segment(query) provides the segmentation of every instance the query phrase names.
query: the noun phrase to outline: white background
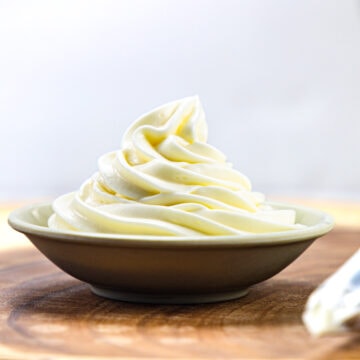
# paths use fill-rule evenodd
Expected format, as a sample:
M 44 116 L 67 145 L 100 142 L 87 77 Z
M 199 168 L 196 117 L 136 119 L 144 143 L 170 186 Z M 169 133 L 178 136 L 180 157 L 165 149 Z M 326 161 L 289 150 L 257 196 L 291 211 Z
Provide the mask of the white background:
M 199 94 L 206 112 L 209 125 L 209 142 L 221 149 L 238 170 L 249 176 L 256 190 L 269 194 L 300 196 L 360 199 L 360 2 L 351 0 L 259 1 L 196 0 L 140 1 L 59 1 L 0 1 L 0 201 L 43 196 L 55 196 L 75 189 L 96 170 L 97 158 L 102 154 L 120 147 L 122 135 L 127 126 L 141 114 L 160 104 L 189 95 Z

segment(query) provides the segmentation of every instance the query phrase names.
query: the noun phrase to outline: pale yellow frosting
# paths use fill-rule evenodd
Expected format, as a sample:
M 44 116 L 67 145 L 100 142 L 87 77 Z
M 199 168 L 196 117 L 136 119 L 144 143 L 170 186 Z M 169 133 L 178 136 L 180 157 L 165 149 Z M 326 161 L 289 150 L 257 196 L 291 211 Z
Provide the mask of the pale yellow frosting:
M 99 171 L 84 183 L 79 191 L 61 196 L 53 202 L 54 215 L 49 218 L 49 227 L 58 230 L 72 230 L 122 234 L 183 236 L 204 235 L 226 235 L 275 232 L 296 229 L 302 226 L 295 224 L 295 213 L 291 210 L 276 210 L 265 204 L 263 194 L 252 192 L 249 179 L 234 169 L 221 152 L 207 143 L 207 126 L 203 109 L 198 97 L 190 97 L 166 104 L 142 116 L 132 124 L 123 137 L 122 149 L 104 155 L 98 160 Z

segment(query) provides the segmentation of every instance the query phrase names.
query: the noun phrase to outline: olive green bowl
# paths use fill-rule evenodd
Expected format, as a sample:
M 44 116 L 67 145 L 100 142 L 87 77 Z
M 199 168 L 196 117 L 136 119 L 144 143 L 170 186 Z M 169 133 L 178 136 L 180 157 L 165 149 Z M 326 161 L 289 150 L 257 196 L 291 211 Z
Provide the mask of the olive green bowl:
M 9 224 L 16 230 L 24 233 L 43 254 L 61 269 L 76 278 L 88 283 L 95 294 L 109 298 L 133 302 L 154 303 L 201 303 L 221 301 L 237 298 L 246 295 L 250 286 L 272 277 L 291 263 L 317 238 L 330 231 L 334 223 L 329 215 L 317 210 L 285 204 L 271 203 L 276 208 L 290 208 L 296 210 L 296 221 L 307 226 L 298 230 L 264 234 L 221 236 L 183 237 L 135 236 L 126 235 L 76 232 L 65 231 L 61 232 L 47 228 L 47 221 L 52 212 L 51 204 L 34 205 L 15 210 L 9 215 Z

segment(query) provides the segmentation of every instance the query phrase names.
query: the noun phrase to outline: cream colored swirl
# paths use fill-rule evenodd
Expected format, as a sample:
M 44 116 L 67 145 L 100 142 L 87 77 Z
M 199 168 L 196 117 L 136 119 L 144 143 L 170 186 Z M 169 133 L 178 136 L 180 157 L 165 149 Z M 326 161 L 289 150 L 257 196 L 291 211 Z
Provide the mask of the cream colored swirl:
M 82 185 L 79 191 L 61 196 L 53 204 L 54 214 L 49 220 L 49 227 L 54 229 L 126 234 L 187 236 L 196 235 L 225 235 L 274 232 L 295 229 L 300 226 L 295 224 L 295 213 L 291 210 L 275 210 L 265 204 L 263 195 L 251 191 L 251 184 L 247 177 L 233 169 L 221 152 L 207 143 L 207 126 L 203 109 L 197 97 L 189 97 L 162 106 L 140 117 L 125 133 L 121 150 L 106 154 L 99 159 L 99 171 Z

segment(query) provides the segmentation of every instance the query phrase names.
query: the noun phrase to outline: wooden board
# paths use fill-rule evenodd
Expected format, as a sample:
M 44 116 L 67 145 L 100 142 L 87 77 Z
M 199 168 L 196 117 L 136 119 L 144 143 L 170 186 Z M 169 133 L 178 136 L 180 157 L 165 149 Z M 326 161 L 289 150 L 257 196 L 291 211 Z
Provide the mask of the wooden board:
M 31 245 L 0 250 L 0 359 L 92 359 L 149 359 L 153 358 L 162 359 L 233 359 L 237 358 L 258 359 L 360 359 L 360 337 L 355 333 L 317 339 L 311 338 L 302 324 L 301 316 L 306 299 L 312 290 L 326 277 L 336 270 L 360 245 L 360 231 L 335 230 L 330 234 L 317 241 L 294 263 L 276 277 L 252 288 L 248 296 L 238 300 L 214 304 L 182 306 L 141 305 L 107 300 L 93 295 L 86 285 L 60 271 Z

